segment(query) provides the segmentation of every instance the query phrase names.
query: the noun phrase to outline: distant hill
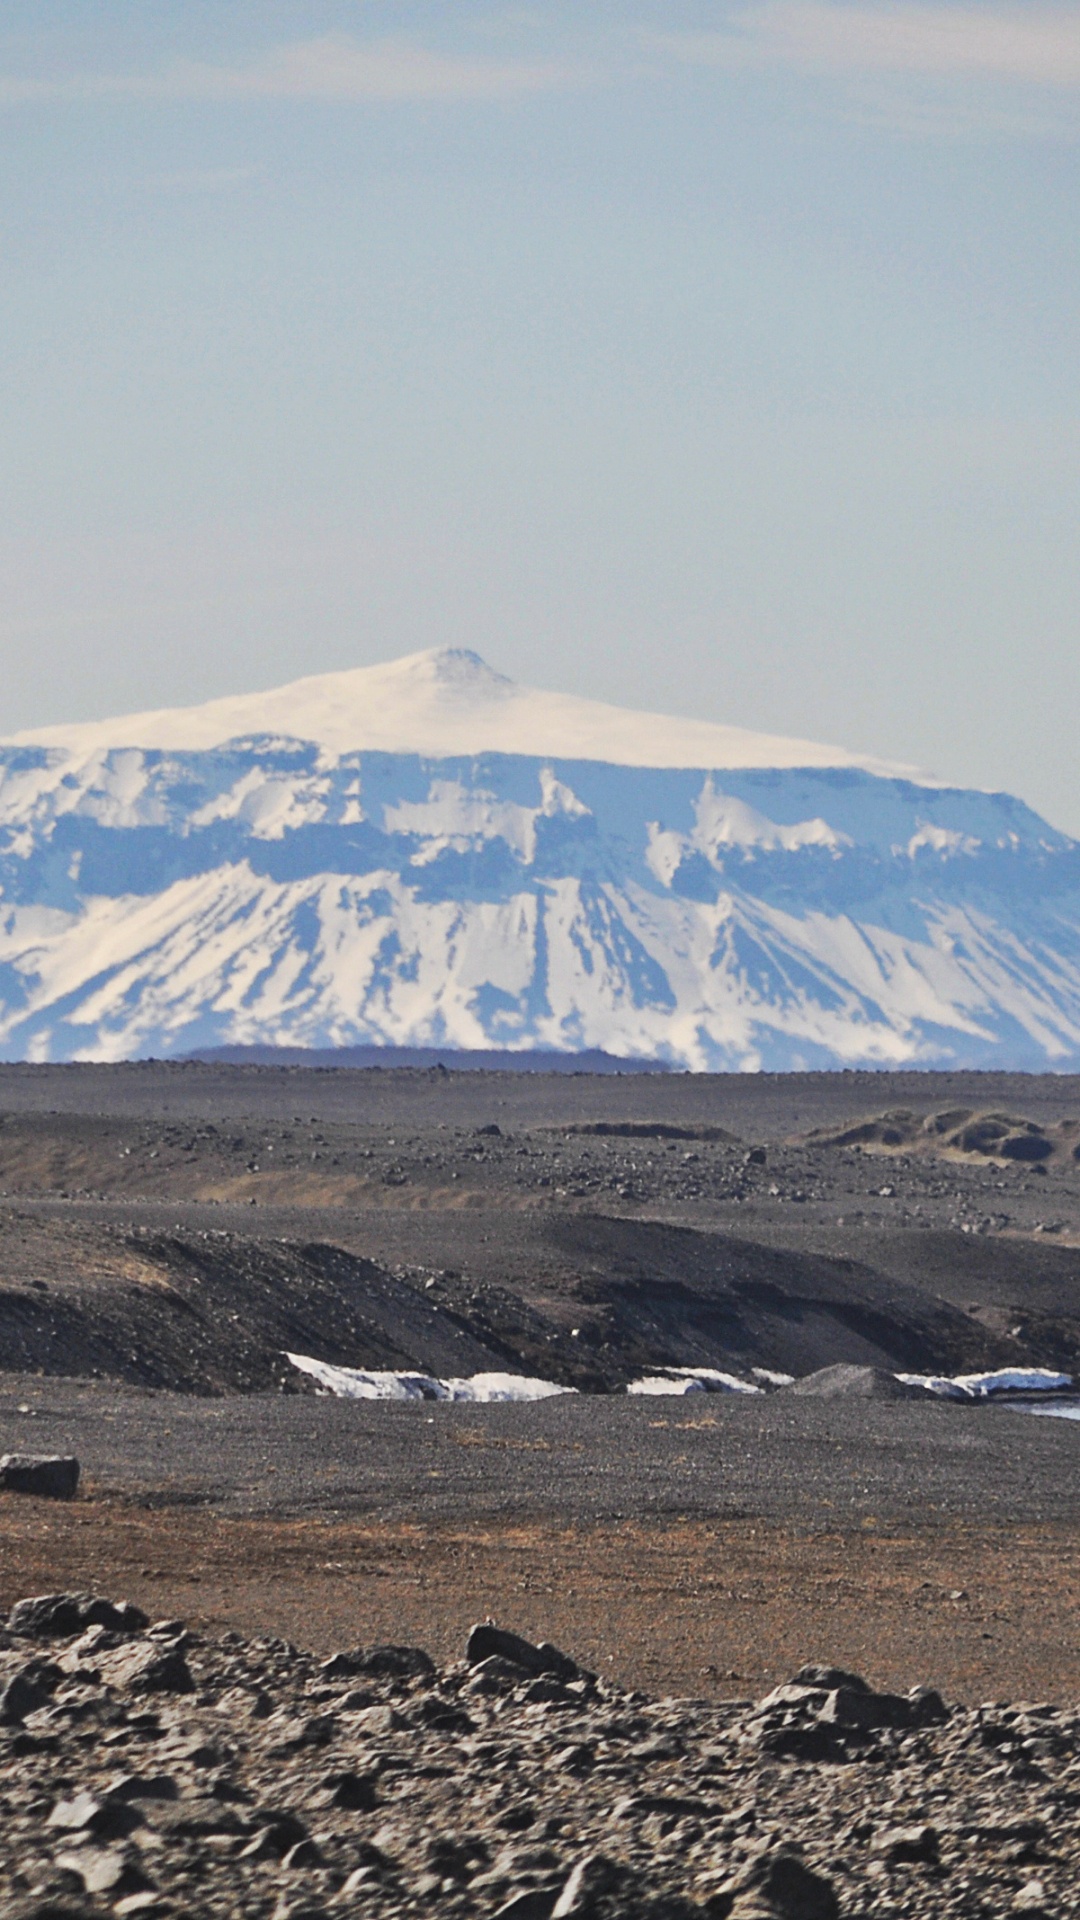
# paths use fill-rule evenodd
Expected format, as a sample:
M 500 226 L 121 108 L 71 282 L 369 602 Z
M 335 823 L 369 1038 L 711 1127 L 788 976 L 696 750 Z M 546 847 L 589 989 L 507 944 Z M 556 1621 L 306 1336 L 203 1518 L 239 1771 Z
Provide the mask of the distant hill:
M 219 1047 L 198 1051 L 187 1057 L 211 1064 L 267 1066 L 292 1066 L 327 1069 L 365 1068 L 465 1071 L 498 1071 L 575 1074 L 649 1073 L 670 1071 L 666 1063 L 650 1060 L 622 1058 L 595 1049 L 572 1053 L 531 1050 L 523 1051 L 379 1046 L 349 1046 L 333 1049 L 312 1049 L 252 1045 Z

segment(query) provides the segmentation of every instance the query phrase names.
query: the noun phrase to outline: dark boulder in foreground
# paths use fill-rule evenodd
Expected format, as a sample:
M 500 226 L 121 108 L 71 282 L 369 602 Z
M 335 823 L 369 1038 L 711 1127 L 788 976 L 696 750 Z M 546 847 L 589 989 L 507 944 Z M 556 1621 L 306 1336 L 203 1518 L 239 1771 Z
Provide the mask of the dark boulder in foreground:
M 829 1366 L 796 1380 L 792 1386 L 781 1390 L 799 1395 L 826 1399 L 841 1398 L 856 1398 L 886 1401 L 912 1400 L 927 1401 L 928 1396 L 925 1389 L 900 1382 L 893 1373 L 881 1368 L 842 1363 Z
M 80 1475 L 80 1462 L 73 1456 L 49 1455 L 5 1454 L 0 1457 L 0 1490 L 16 1492 L 50 1498 L 71 1499 L 76 1493 Z
M 837 1920 L 839 1905 L 832 1881 L 810 1870 L 795 1851 L 779 1849 L 765 1854 L 744 1877 L 742 1886 L 735 1890 L 728 1912 L 732 1920 Z M 709 1904 L 710 1916 L 718 1915 L 722 1902 L 714 1898 Z
M 582 1671 L 571 1658 L 549 1643 L 534 1644 L 523 1637 L 487 1622 L 476 1625 L 470 1632 L 466 1647 L 466 1659 L 473 1667 L 495 1658 L 532 1675 L 549 1675 L 560 1681 L 571 1681 L 582 1677 Z
M 130 1602 L 114 1603 L 106 1599 L 86 1593 L 60 1593 L 28 1597 L 18 1602 L 5 1621 L 8 1633 L 39 1639 L 63 1638 L 81 1634 L 91 1627 L 98 1627 L 118 1636 L 139 1634 L 149 1626 L 148 1615 Z

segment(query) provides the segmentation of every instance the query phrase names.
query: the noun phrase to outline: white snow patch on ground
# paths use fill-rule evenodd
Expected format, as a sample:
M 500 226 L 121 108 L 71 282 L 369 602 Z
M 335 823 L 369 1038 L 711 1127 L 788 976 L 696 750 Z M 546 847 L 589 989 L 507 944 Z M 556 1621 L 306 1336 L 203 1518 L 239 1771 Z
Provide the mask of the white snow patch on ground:
M 477 1374 L 468 1378 L 441 1379 L 418 1372 L 367 1370 L 339 1366 L 290 1352 L 285 1355 L 298 1370 L 306 1374 L 335 1397 L 366 1400 L 397 1401 L 531 1402 L 577 1391 L 572 1388 L 538 1378 L 499 1372 Z
M 335 1397 L 379 1401 L 532 1402 L 578 1391 L 548 1380 L 511 1373 L 487 1372 L 464 1378 L 441 1378 L 418 1371 L 357 1369 L 288 1352 L 290 1363 Z M 898 1373 L 894 1376 L 904 1384 L 923 1387 L 931 1396 L 976 1402 L 1011 1392 L 1065 1392 L 1074 1384 L 1072 1375 L 1045 1369 L 1008 1369 L 954 1376 L 938 1376 Z M 793 1376 L 757 1366 L 751 1370 L 755 1378 L 749 1380 L 726 1371 L 704 1367 L 666 1367 L 628 1383 L 626 1393 L 632 1396 L 680 1397 L 698 1393 L 759 1395 L 769 1389 L 793 1384 Z M 1065 1406 L 1029 1409 L 1080 1420 L 1080 1403 Z
M 951 1377 L 898 1373 L 895 1377 L 904 1384 L 918 1386 L 939 1397 L 966 1400 L 986 1399 L 1005 1392 L 1035 1391 L 1062 1392 L 1073 1385 L 1072 1375 L 1041 1368 L 1007 1368 L 989 1372 L 968 1374 Z
M 714 1369 L 673 1367 L 629 1383 L 626 1390 L 629 1395 L 683 1395 L 695 1392 L 758 1394 L 764 1391 L 763 1387 L 729 1373 Z M 780 1376 L 786 1383 L 788 1376 Z

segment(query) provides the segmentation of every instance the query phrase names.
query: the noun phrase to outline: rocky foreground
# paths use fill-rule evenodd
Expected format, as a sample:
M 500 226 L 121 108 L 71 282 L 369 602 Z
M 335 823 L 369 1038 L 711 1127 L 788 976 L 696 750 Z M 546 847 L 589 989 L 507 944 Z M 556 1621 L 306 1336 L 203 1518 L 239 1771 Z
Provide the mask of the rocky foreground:
M 210 1639 L 86 1594 L 24 1599 L 0 1629 L 0 1911 L 7 1920 L 76 1920 L 76 1916 L 245 1915 L 301 1920 L 342 1913 L 439 1913 L 545 1920 L 574 1915 L 650 1920 L 829 1920 L 838 1915 L 1066 1915 L 1080 1883 L 1080 1712 L 1039 1705 L 948 1707 L 932 1689 L 885 1695 L 841 1670 L 812 1666 L 756 1703 L 652 1699 L 586 1673 L 570 1657 L 485 1624 L 473 1630 L 463 1659 L 441 1670 L 416 1647 L 355 1647 L 323 1660 L 279 1640 Z

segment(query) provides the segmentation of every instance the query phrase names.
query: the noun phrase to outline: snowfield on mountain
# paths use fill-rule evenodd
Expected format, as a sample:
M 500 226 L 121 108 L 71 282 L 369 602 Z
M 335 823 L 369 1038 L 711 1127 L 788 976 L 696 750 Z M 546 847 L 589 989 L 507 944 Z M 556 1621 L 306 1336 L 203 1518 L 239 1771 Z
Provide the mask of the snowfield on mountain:
M 950 788 L 914 771 L 833 749 L 519 688 L 469 653 L 447 649 L 195 708 L 41 730 L 0 743 L 0 1058 L 33 1060 L 173 1056 L 218 1045 L 340 1046 L 358 1044 L 564 1050 L 591 1048 L 710 1070 L 878 1066 L 1080 1068 L 1080 847 L 1012 796 Z

